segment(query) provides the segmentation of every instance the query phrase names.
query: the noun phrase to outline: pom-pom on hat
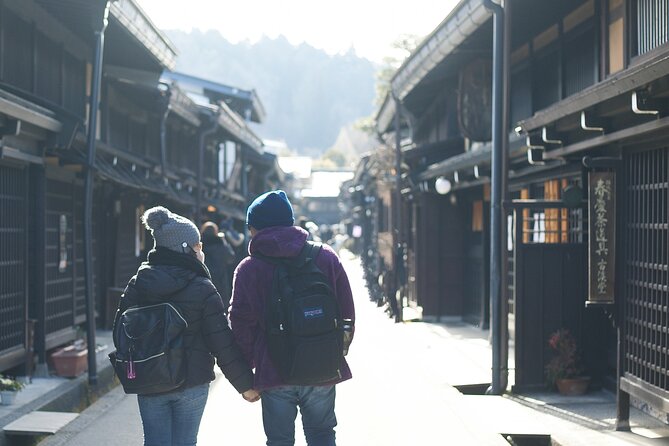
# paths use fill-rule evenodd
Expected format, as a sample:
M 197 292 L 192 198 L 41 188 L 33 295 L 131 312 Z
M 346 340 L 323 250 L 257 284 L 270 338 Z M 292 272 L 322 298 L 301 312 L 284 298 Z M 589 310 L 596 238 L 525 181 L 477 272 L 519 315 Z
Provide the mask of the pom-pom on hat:
M 189 252 L 188 248 L 193 249 L 200 241 L 200 235 L 199 231 L 192 221 L 186 218 L 177 214 L 173 213 L 166 208 L 161 206 L 157 206 L 149 209 L 142 215 L 141 220 L 148 230 L 150 230 L 154 240 L 154 246 L 161 246 L 177 252 L 184 253 Z
M 255 199 L 248 208 L 247 213 L 246 224 L 258 230 L 274 226 L 292 226 L 294 222 L 293 208 L 284 191 L 280 190 L 275 190 L 264 193 Z

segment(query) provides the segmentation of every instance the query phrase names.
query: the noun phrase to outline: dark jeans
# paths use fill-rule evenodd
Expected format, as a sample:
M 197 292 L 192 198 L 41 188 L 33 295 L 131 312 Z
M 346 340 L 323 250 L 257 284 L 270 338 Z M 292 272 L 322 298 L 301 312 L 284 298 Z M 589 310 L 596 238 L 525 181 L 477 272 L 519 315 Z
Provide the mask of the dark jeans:
M 268 446 L 293 446 L 295 439 L 295 422 L 298 406 L 300 410 L 306 439 L 309 446 L 335 446 L 335 435 L 334 428 L 337 424 L 334 411 L 336 394 L 334 386 L 284 386 L 263 391 L 262 398 L 263 423 Z
M 180 391 L 157 395 L 138 395 L 138 403 L 143 425 L 145 446 L 189 446 L 197 444 L 197 436 L 201 419 L 203 414 L 208 395 L 209 383 L 192 387 Z

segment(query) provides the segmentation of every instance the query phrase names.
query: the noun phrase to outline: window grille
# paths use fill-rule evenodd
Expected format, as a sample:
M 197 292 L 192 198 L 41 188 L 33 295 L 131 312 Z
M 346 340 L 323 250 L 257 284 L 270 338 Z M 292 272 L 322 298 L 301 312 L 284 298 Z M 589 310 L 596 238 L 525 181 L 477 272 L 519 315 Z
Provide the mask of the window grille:
M 27 192 L 27 176 L 25 170 L 8 167 L 0 165 L 0 352 L 23 345 L 25 338 L 26 274 L 27 232 L 26 216 Z
M 595 33 L 593 28 L 572 37 L 570 41 L 566 42 L 563 52 L 564 56 L 564 92 L 563 97 L 567 97 L 583 90 L 595 82 L 596 69 L 595 44 Z
M 669 390 L 668 371 L 669 354 L 667 348 L 669 344 L 669 270 L 669 225 L 667 201 L 669 197 L 669 151 L 665 149 L 639 152 L 628 156 L 625 164 L 627 173 L 625 222 L 623 236 L 625 240 L 624 276 L 625 318 L 625 371 L 647 383 L 667 391 Z
M 669 42 L 669 0 L 637 0 L 637 49 L 639 55 L 646 53 L 668 42 Z
M 538 210 L 534 209 L 529 212 L 522 213 L 522 226 L 523 242 L 526 244 L 549 243 L 582 243 L 586 241 L 585 236 L 587 232 L 585 212 L 582 208 L 576 209 L 552 209 Z
M 67 182 L 50 179 L 47 182 L 46 237 L 46 333 L 53 333 L 64 328 L 71 327 L 74 323 L 74 293 L 75 289 L 74 262 L 70 261 L 62 272 L 59 268 L 60 257 L 60 226 L 61 216 L 65 216 L 68 222 L 65 240 L 68 260 L 74 258 L 73 234 L 74 228 L 73 221 L 73 185 Z

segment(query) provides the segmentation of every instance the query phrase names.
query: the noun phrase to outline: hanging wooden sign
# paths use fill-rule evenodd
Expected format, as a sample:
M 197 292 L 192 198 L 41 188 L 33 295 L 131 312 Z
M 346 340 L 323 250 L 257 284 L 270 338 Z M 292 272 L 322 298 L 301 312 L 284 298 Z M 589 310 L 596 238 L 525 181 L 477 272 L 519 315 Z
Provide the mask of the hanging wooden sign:
M 464 136 L 474 141 L 491 141 L 492 115 L 492 65 L 489 59 L 480 59 L 472 61 L 463 68 L 460 73 L 458 93 L 458 115 L 460 127 Z
M 614 302 L 615 269 L 615 176 L 614 172 L 589 172 L 589 179 L 589 284 L 589 303 L 596 303 L 601 304 Z

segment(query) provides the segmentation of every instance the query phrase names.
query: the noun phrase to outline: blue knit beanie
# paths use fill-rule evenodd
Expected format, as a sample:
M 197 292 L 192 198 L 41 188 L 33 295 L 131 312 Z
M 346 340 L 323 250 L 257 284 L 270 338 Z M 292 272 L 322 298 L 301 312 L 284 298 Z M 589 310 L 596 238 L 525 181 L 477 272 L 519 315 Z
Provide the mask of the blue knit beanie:
M 284 191 L 280 190 L 275 190 L 264 193 L 255 199 L 248 208 L 247 213 L 246 224 L 253 227 L 258 230 L 274 226 L 292 226 L 294 222 L 293 208 Z

